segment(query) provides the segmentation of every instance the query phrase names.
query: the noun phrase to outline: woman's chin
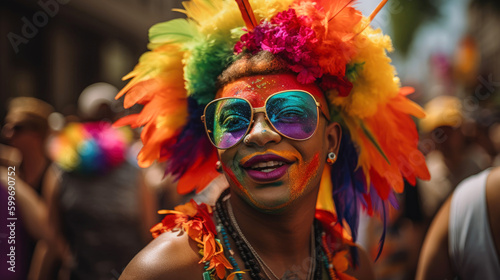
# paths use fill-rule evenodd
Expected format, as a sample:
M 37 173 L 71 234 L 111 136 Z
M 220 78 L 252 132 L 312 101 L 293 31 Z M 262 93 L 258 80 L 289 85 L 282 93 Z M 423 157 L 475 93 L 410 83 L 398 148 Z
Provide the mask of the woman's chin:
M 288 188 L 284 186 L 276 186 L 272 187 L 262 187 L 252 190 L 248 194 L 248 196 L 245 194 L 244 200 L 248 203 L 254 208 L 262 212 L 280 212 L 284 211 L 287 207 L 292 202 Z

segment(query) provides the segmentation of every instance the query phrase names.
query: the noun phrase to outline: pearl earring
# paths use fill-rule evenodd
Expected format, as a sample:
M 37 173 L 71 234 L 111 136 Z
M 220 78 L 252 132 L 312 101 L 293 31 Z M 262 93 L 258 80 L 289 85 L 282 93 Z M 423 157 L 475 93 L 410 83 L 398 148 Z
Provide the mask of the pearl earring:
M 337 158 L 337 155 L 333 152 L 329 152 L 331 153 L 328 153 L 327 163 L 330 165 L 333 165 L 335 162 Z

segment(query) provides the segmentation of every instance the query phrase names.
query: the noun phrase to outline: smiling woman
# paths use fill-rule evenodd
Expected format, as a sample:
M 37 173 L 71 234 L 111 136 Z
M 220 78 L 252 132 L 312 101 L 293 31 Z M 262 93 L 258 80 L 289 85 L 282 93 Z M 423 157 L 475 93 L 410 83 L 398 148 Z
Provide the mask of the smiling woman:
M 320 90 L 315 84 L 304 85 L 297 82 L 296 75 L 289 73 L 258 75 L 255 71 L 253 76 L 240 78 L 225 85 L 219 92 L 220 99 L 215 100 L 206 107 L 223 102 L 234 101 L 245 102 L 246 106 L 238 109 L 238 119 L 240 114 L 247 115 L 243 126 L 239 123 L 234 125 L 242 127 L 237 138 L 231 137 L 230 145 L 219 147 L 219 157 L 230 184 L 241 198 L 258 208 L 268 211 L 284 210 L 284 207 L 295 204 L 296 200 L 311 192 L 319 183 L 325 163 L 326 156 L 329 152 L 338 153 L 341 132 L 338 123 L 331 123 L 327 130 L 327 119 L 319 108 L 327 108 L 327 103 Z M 206 123 L 217 116 L 210 116 L 205 110 Z M 316 200 L 317 191 L 310 200 L 313 208 Z M 232 124 L 226 124 L 231 132 Z M 245 137 L 244 144 L 239 143 Z M 238 64 L 244 63 L 244 58 Z M 231 65 L 227 71 L 231 71 Z
M 150 31 L 151 51 L 143 55 L 138 65 L 126 78 L 133 78 L 117 97 L 125 94 L 125 107 L 138 103 L 146 105 L 141 113 L 123 118 L 117 125 L 144 126 L 142 137 L 144 146 L 138 158 L 143 167 L 157 160 L 167 162 L 167 172 L 178 176 L 178 193 L 216 191 L 210 187 L 223 181 L 225 189 L 213 205 L 192 201 L 171 211 L 162 211 L 166 218 L 151 229 L 155 239 L 133 259 L 122 275 L 122 279 L 296 279 L 373 279 L 371 263 L 364 252 L 355 245 L 360 209 L 385 218 L 390 205 L 395 206 L 394 192 L 402 192 L 404 178 L 414 185 L 416 177 L 429 178 L 423 155 L 417 149 L 417 132 L 411 116 L 423 117 L 422 109 L 405 97 L 413 90 L 401 87 L 386 52 L 392 48 L 389 38 L 370 28 L 368 19 L 351 6 L 353 1 L 289 0 L 257 0 L 251 1 L 193 0 L 184 3 L 187 18 L 154 25 Z

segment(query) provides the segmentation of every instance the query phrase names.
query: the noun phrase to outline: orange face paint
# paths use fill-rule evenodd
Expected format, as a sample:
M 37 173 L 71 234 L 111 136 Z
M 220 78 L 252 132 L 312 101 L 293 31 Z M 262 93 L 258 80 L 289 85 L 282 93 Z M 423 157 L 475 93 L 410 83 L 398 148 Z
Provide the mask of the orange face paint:
M 239 161 L 240 165 L 244 165 L 248 160 L 256 156 L 261 155 L 270 154 L 274 154 L 283 158 L 289 161 L 294 161 L 298 160 L 301 156 L 298 152 L 286 151 L 279 151 L 271 149 L 270 149 L 263 152 L 259 152 L 253 153 L 244 157 Z
M 240 164 L 243 164 L 254 156 L 262 155 L 271 153 L 279 156 L 294 162 L 289 168 L 287 176 L 283 177 L 282 182 L 286 187 L 285 194 L 279 196 L 283 200 L 277 205 L 268 205 L 268 203 L 259 199 L 259 195 L 255 195 L 253 188 L 249 187 L 252 183 L 245 181 L 246 177 L 243 172 L 239 177 L 228 166 L 223 166 L 223 170 L 227 175 L 229 180 L 233 182 L 241 193 L 244 194 L 244 199 L 248 201 L 257 207 L 264 210 L 278 210 L 287 206 L 301 196 L 313 186 L 310 185 L 318 173 L 318 169 L 320 165 L 318 151 L 309 161 L 305 161 L 299 152 L 293 151 L 279 151 L 270 149 L 265 152 L 259 152 L 248 155 L 239 160 Z M 268 188 L 271 192 L 272 187 L 264 185 L 256 189 Z M 281 187 L 281 183 L 277 185 Z
M 301 176 L 296 179 L 296 188 L 292 188 L 291 190 L 291 194 L 292 198 L 296 198 L 300 196 L 303 192 L 305 188 L 310 182 L 314 176 L 314 175 L 318 173 L 319 163 L 319 152 L 314 155 L 314 156 L 309 162 L 305 162 L 299 167 L 302 172 L 298 172 L 303 176 Z
M 321 174 L 319 170 L 321 163 L 320 157 L 322 147 L 321 134 L 314 134 L 312 138 L 304 141 L 299 141 L 278 137 L 268 142 L 264 145 L 246 145 L 242 143 L 225 150 L 218 150 L 224 172 L 234 192 L 252 206 L 267 212 L 278 212 L 301 198 L 309 195 L 315 187 L 319 186 Z M 303 85 L 297 82 L 295 74 L 276 74 L 272 75 L 259 75 L 241 78 L 226 85 L 218 94 L 217 98 L 230 97 L 239 97 L 248 100 L 254 108 L 264 107 L 266 101 L 269 96 L 278 92 L 290 90 L 301 90 L 311 93 L 319 104 L 325 115 L 329 115 L 326 100 L 321 90 L 314 84 Z M 284 164 L 266 174 L 287 166 L 286 173 L 275 178 L 270 175 L 270 180 L 266 182 L 265 176 L 257 173 L 259 169 L 251 165 L 269 161 L 284 161 Z M 254 137 L 264 137 L 266 134 L 255 134 Z M 261 157 L 253 162 L 249 162 L 255 156 Z M 273 156 L 280 156 L 283 160 L 277 159 Z M 279 174 L 279 170 L 274 174 Z

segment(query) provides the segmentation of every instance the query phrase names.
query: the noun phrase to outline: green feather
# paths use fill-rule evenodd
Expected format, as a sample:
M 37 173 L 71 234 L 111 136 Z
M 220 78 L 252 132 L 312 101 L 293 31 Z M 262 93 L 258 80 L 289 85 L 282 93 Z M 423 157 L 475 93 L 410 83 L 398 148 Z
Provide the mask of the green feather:
M 361 62 L 363 63 L 352 63 L 347 65 L 346 70 L 346 75 L 345 75 L 350 82 L 355 82 L 359 75 L 359 74 L 363 69 L 365 62 Z
M 187 59 L 184 76 L 187 83 L 186 87 L 190 97 L 194 98 L 200 104 L 206 104 L 215 98 L 216 88 L 216 82 L 218 77 L 234 60 L 233 50 L 234 42 L 229 39 L 218 36 L 215 36 L 203 42 L 195 45 L 190 49 L 190 57 Z
M 201 36 L 196 25 L 192 20 L 182 19 L 175 19 L 173 20 L 156 24 L 150 28 L 149 33 L 149 37 L 150 43 L 155 45 L 159 44 L 174 43 L 187 43 L 195 41 L 201 40 Z
M 363 130 L 363 131 L 368 138 L 376 148 L 379 152 L 382 155 L 389 165 L 391 164 L 389 160 L 383 151 L 375 138 L 361 120 L 360 123 L 360 125 Z

